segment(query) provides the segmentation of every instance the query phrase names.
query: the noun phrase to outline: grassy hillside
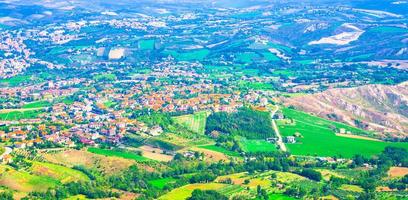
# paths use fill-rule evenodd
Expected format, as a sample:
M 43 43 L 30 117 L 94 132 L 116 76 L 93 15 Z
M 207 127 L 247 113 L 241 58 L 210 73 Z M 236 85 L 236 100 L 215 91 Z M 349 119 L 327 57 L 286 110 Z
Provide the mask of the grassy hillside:
M 35 174 L 41 176 L 47 176 L 57 180 L 61 182 L 61 183 L 65 183 L 79 181 L 88 181 L 89 179 L 85 174 L 79 171 L 66 167 L 49 163 L 37 162 L 33 162 L 33 164 L 31 168 L 31 171 Z
M 283 136 L 290 136 L 297 132 L 299 132 L 302 136 L 301 138 L 297 138 L 297 143 L 293 144 L 286 144 L 292 154 L 297 155 L 324 156 L 335 156 L 349 158 L 356 154 L 361 154 L 367 157 L 378 154 L 387 146 L 391 146 L 402 147 L 408 149 L 408 143 L 393 143 L 352 138 L 342 137 L 336 136 L 332 127 L 340 128 L 344 128 L 353 132 L 363 132 L 363 130 L 359 129 L 340 123 L 327 120 L 299 111 L 285 108 L 283 112 L 286 117 L 294 120 L 293 124 L 280 123 L 279 127 L 280 131 Z

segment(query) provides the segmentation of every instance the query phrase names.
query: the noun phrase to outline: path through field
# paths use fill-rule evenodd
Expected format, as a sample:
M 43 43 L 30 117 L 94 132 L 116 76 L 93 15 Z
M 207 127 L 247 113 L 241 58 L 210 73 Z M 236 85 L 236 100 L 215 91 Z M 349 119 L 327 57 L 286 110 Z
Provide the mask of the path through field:
M 279 108 L 276 104 L 275 108 L 276 106 L 275 110 L 271 111 L 271 114 L 270 114 L 273 127 L 274 130 L 278 139 L 276 143 L 280 148 L 282 151 L 286 152 L 287 150 L 287 149 L 284 143 L 283 144 L 283 140 L 278 128 L 274 119 L 273 118 L 275 114 L 279 109 Z M 270 109 L 269 106 L 268 109 Z

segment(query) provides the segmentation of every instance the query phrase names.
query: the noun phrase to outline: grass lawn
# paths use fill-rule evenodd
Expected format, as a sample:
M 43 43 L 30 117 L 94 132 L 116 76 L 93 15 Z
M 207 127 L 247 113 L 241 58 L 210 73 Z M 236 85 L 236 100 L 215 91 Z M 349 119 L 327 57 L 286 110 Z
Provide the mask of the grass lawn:
M 185 115 L 172 118 L 176 121 L 175 122 L 184 126 L 188 129 L 195 132 L 200 134 L 204 134 L 205 130 L 207 116 L 208 116 L 206 111 L 200 111 L 202 112 L 197 112 L 193 114 L 189 115 Z
M 27 109 L 34 108 L 38 108 L 47 107 L 51 106 L 51 103 L 47 101 L 38 101 L 34 102 L 31 102 L 26 104 L 22 106 L 22 108 Z
M 61 183 L 65 183 L 79 181 L 89 181 L 89 177 L 85 175 L 85 174 L 81 172 L 67 167 L 49 163 L 37 162 L 33 162 L 31 169 L 33 173 L 34 174 L 42 176 L 47 176 L 57 180 L 61 181 Z
M 196 189 L 207 190 L 223 190 L 221 189 L 230 185 L 225 184 L 215 183 L 205 183 L 203 184 L 191 184 L 180 187 L 175 189 L 164 195 L 159 198 L 159 200 L 171 200 L 186 199 L 191 196 L 192 192 Z
M 10 121 L 15 120 L 26 119 L 37 118 L 39 114 L 41 114 L 44 112 L 41 110 L 28 110 L 20 109 L 22 110 L 18 110 L 9 112 L 0 112 L 0 120 L 8 120 Z
M 331 121 L 307 114 L 303 112 L 291 109 L 284 108 L 283 111 L 284 115 L 289 118 L 294 119 L 295 123 L 293 124 L 280 124 L 279 127 L 280 131 L 283 136 L 289 136 L 297 132 L 301 133 L 302 138 L 297 138 L 297 143 L 293 144 L 286 144 L 292 154 L 297 155 L 322 156 L 335 156 L 339 157 L 350 158 L 356 154 L 360 154 L 367 157 L 378 154 L 387 146 L 391 146 L 402 147 L 408 149 L 408 143 L 395 143 L 385 142 L 343 137 L 336 136 L 333 130 L 328 126 L 334 126 L 337 128 L 345 128 L 353 133 L 370 134 L 363 130 L 340 123 Z
M 222 153 L 229 156 L 240 157 L 240 154 L 238 152 L 230 151 L 222 147 L 221 147 L 214 145 L 204 145 L 202 146 L 197 146 L 200 148 L 206 149 Z
M 151 185 L 157 188 L 162 189 L 167 185 L 167 184 L 172 183 L 176 181 L 176 179 L 170 177 L 168 178 L 164 178 L 152 180 L 148 181 Z
M 101 155 L 119 157 L 129 159 L 137 161 L 146 161 L 150 159 L 148 159 L 142 156 L 135 153 L 123 151 L 116 150 L 112 150 L 96 148 L 88 148 L 88 152 L 89 152 Z
M 277 149 L 275 145 L 271 143 L 264 140 L 250 140 L 243 138 L 241 138 L 239 142 L 244 152 L 270 152 L 277 151 Z

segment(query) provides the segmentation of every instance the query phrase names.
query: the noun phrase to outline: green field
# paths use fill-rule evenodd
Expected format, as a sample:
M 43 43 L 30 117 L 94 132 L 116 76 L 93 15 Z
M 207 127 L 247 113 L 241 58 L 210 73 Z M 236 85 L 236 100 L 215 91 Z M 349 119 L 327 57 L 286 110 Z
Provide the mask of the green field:
M 197 146 L 200 148 L 206 149 L 222 153 L 229 156 L 239 157 L 241 155 L 238 152 L 230 151 L 224 148 L 214 145 L 205 145 L 201 146 Z
M 253 52 L 247 52 L 243 53 L 240 53 L 236 55 L 236 59 L 241 62 L 246 63 L 250 63 L 255 59 L 259 59 L 260 56 L 257 54 Z
M 172 50 L 168 50 L 163 53 L 165 53 L 172 56 L 173 57 L 177 60 L 182 61 L 192 61 L 197 60 L 202 61 L 210 52 L 209 50 L 205 49 L 202 49 L 198 50 L 192 50 L 188 52 L 179 52 Z
M 43 113 L 43 111 L 41 110 L 28 110 L 20 109 L 22 110 L 18 110 L 9 112 L 0 113 L 0 120 L 7 120 L 11 121 L 13 120 L 28 119 L 37 118 L 38 116 L 39 115 Z
M 176 179 L 169 177 L 171 178 L 164 178 L 152 180 L 149 181 L 149 183 L 153 186 L 157 188 L 162 189 L 168 184 L 170 183 L 174 183 L 176 180 Z
M 269 199 L 274 200 L 294 200 L 297 198 L 290 197 L 283 194 L 270 194 L 269 197 Z
M 265 52 L 261 54 L 263 55 L 263 57 L 268 61 L 280 61 L 280 58 L 278 57 L 274 54 L 270 52 Z
M 240 138 L 239 143 L 240 144 L 243 151 L 248 152 L 270 152 L 277 151 L 277 149 L 275 145 L 271 143 L 264 140 L 249 140 L 244 138 Z
M 404 28 L 388 26 L 380 26 L 378 27 L 377 27 L 369 29 L 369 32 L 378 33 L 408 33 L 408 29 Z
M 94 148 L 90 147 L 92 148 L 88 148 L 88 152 L 94 153 L 96 154 L 108 156 L 119 157 L 132 160 L 139 161 L 146 161 L 151 160 L 135 153 L 123 151 L 115 150 L 102 149 L 98 148 Z
M 61 183 L 75 182 L 78 181 L 87 181 L 90 179 L 85 174 L 81 172 L 67 167 L 49 163 L 37 162 L 32 162 L 33 164 L 31 168 L 31 171 L 36 175 L 43 176 L 47 176 L 62 182 Z
M 51 106 L 51 103 L 47 101 L 36 101 L 38 102 L 34 102 L 28 103 L 22 106 L 22 108 L 27 109 L 34 108 L 38 108 L 47 107 Z
M 331 121 L 307 114 L 303 112 L 291 109 L 284 108 L 283 111 L 284 115 L 288 118 L 294 119 L 295 123 L 293 124 L 284 124 L 280 123 L 279 128 L 282 136 L 288 136 L 292 135 L 296 132 L 299 132 L 302 136 L 302 138 L 297 138 L 297 143 L 293 144 L 286 144 L 292 154 L 297 155 L 322 156 L 333 156 L 350 158 L 356 154 L 361 154 L 367 157 L 378 154 L 387 146 L 391 146 L 402 147 L 408 149 L 408 143 L 394 143 L 366 140 L 362 139 L 350 138 L 336 136 L 334 131 L 330 127 L 343 128 L 357 134 L 371 134 L 363 130 L 340 123 Z
M 140 50 L 153 50 L 155 46 L 155 40 L 142 40 L 140 41 L 139 41 L 138 45 Z
M 200 134 L 204 134 L 205 130 L 207 116 L 207 112 L 205 111 L 200 111 L 202 112 L 197 112 L 193 114 L 180 116 L 176 117 L 173 117 L 173 120 L 177 123 L 184 126 L 188 129 L 192 131 Z
M 32 76 L 28 76 L 20 75 L 19 76 L 15 76 L 11 78 L 3 79 L 0 80 L 0 85 L 5 84 L 12 87 L 29 81 L 31 77 Z

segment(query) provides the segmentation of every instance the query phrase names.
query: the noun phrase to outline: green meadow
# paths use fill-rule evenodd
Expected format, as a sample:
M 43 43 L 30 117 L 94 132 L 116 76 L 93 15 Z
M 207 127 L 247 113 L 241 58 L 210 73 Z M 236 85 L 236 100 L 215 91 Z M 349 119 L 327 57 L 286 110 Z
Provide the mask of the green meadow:
M 88 152 L 89 152 L 101 155 L 117 157 L 133 160 L 138 161 L 148 161 L 149 159 L 135 153 L 125 151 L 113 150 L 104 149 L 96 148 L 88 148 Z
M 176 180 L 176 179 L 169 177 L 167 178 L 163 178 L 151 180 L 149 182 L 151 185 L 157 188 L 162 189 L 168 184 L 170 183 L 174 183 Z
M 290 136 L 299 131 L 302 137 L 298 137 L 296 144 L 286 144 L 292 154 L 296 155 L 317 156 L 335 156 L 339 157 L 350 158 L 357 154 L 360 154 L 367 157 L 378 154 L 387 146 L 391 146 L 400 147 L 408 149 L 408 143 L 394 143 L 361 139 L 351 138 L 336 136 L 334 130 L 330 127 L 343 128 L 355 134 L 364 134 L 369 135 L 370 133 L 363 130 L 340 123 L 331 121 L 307 114 L 303 112 L 291 109 L 285 108 L 284 107 L 283 112 L 286 117 L 294 120 L 294 124 L 289 124 L 279 123 L 279 130 L 283 136 Z
M 50 102 L 46 101 L 37 101 L 35 102 L 31 102 L 26 104 L 21 107 L 25 109 L 37 108 L 48 107 L 52 105 Z
M 251 140 L 243 138 L 240 138 L 239 143 L 241 147 L 244 152 L 248 152 L 252 153 L 257 152 L 270 152 L 277 151 L 277 149 L 275 145 L 265 140 Z
M 205 59 L 210 52 L 208 49 L 202 49 L 198 50 L 193 50 L 186 52 L 180 52 L 173 50 L 168 50 L 163 53 L 170 55 L 176 59 L 176 60 L 183 61 L 192 61 L 196 60 L 201 61 Z
M 206 149 L 222 153 L 229 156 L 239 157 L 241 155 L 237 152 L 232 151 L 225 149 L 225 148 L 214 145 L 204 145 L 202 146 L 198 146 L 199 148 Z
M 7 120 L 11 121 L 13 120 L 28 119 L 37 118 L 38 116 L 39 115 L 43 113 L 43 111 L 41 110 L 25 110 L 23 109 L 19 110 L 0 113 L 0 120 Z
M 155 40 L 151 40 L 153 39 L 149 40 L 142 40 L 138 42 L 139 49 L 142 50 L 153 50 L 155 45 Z

